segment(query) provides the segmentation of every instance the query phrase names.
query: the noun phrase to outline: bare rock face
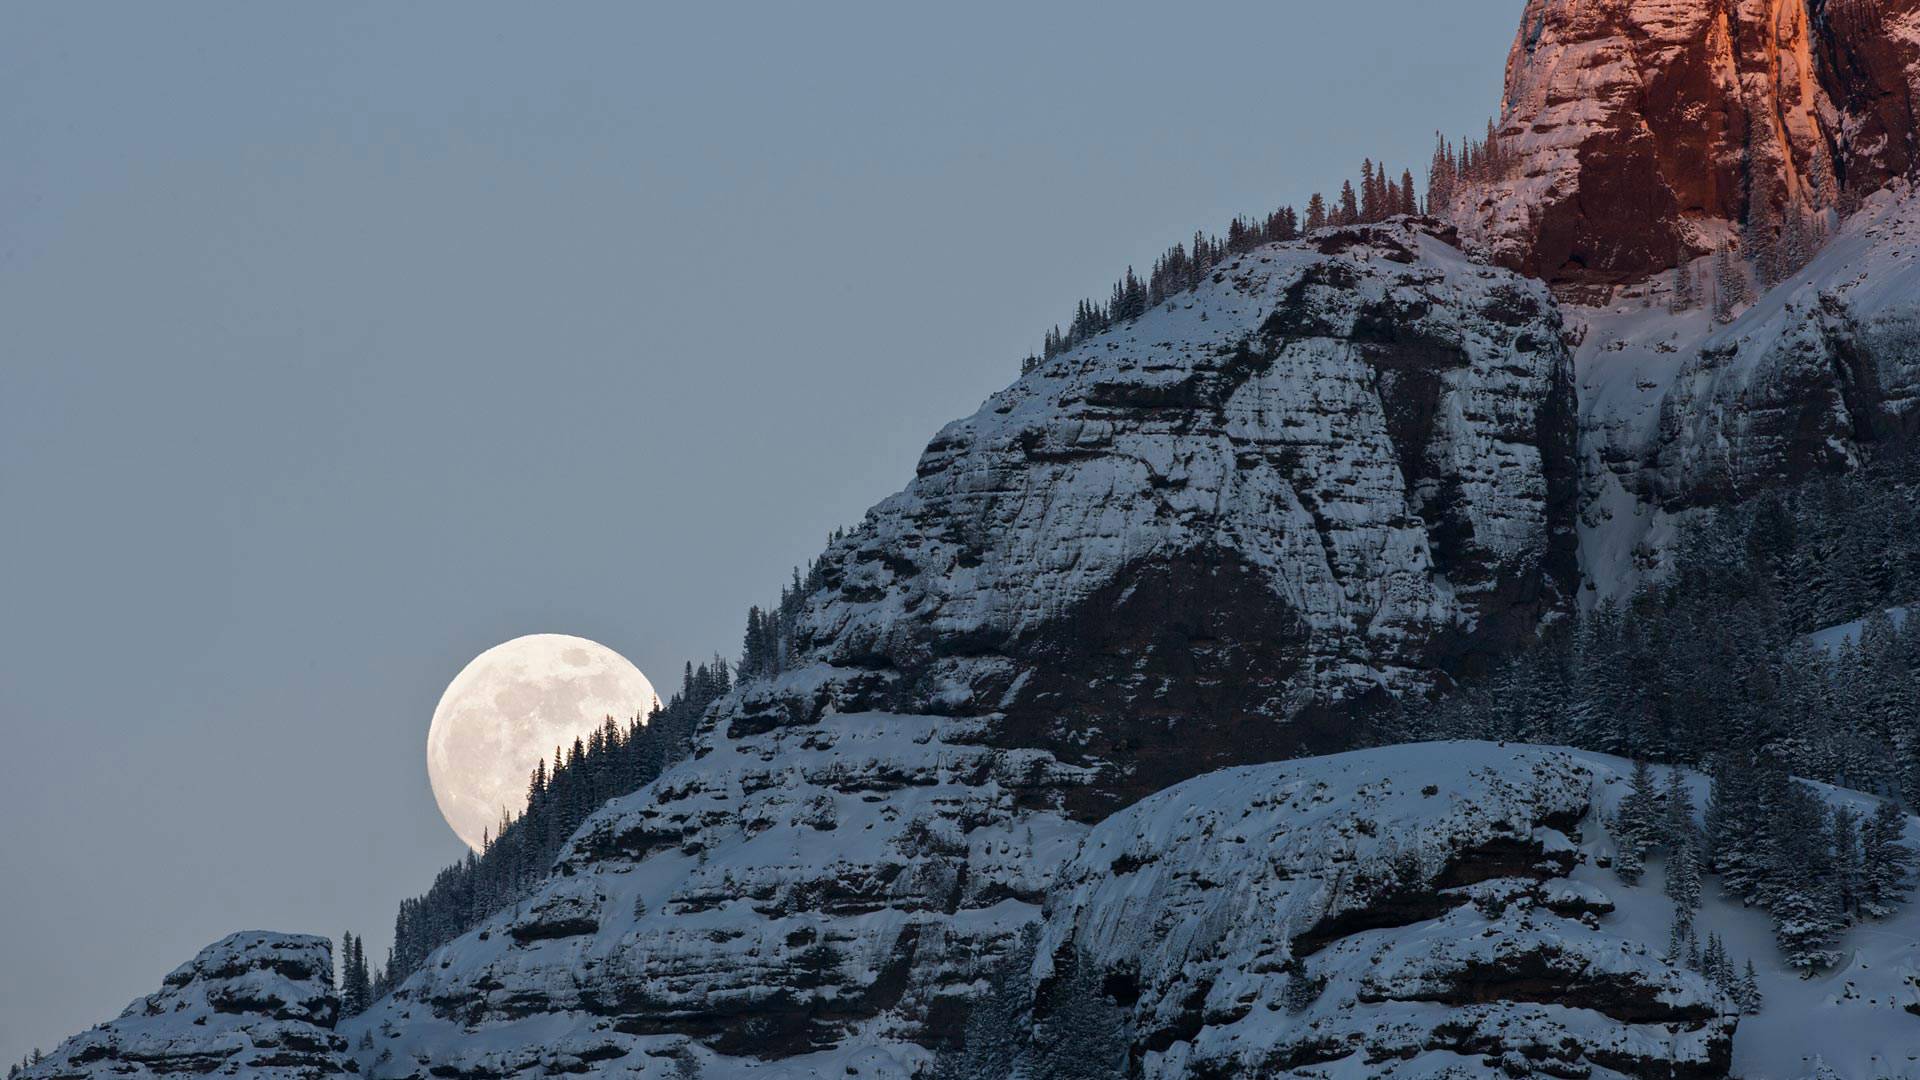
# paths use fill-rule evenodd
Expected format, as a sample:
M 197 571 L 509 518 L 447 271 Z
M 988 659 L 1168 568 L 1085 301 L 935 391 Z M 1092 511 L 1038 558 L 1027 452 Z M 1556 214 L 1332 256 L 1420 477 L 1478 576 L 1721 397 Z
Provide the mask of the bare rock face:
M 989 745 L 1041 749 L 1097 778 L 1068 798 L 1068 812 L 1088 820 L 1189 776 L 1230 764 L 1351 746 L 1353 706 L 1385 692 L 1425 690 L 1439 676 L 1518 643 L 1572 595 L 1575 437 L 1570 362 L 1554 302 L 1540 284 L 1469 261 L 1428 225 L 1408 222 L 1322 233 L 1303 243 L 1265 247 L 1224 265 L 1201 290 L 1045 364 L 933 439 L 913 483 L 823 556 L 826 584 L 806 612 L 804 653 L 838 671 L 833 707 L 978 717 Z M 807 720 L 825 701 L 789 703 L 784 712 Z
M 1530 0 L 1509 61 L 1499 137 L 1510 162 L 1504 178 L 1460 190 L 1452 211 L 1465 233 L 1492 249 L 1503 263 L 1560 284 L 1614 284 L 1644 279 L 1724 240 L 1727 224 L 1826 210 L 1912 173 L 1920 158 L 1920 0 Z
M 332 987 L 332 946 L 325 938 L 257 932 L 236 933 L 209 947 L 165 978 L 162 989 L 131 1004 L 118 1018 L 71 1038 L 27 1074 L 37 1080 L 74 1080 L 97 1077 L 138 1078 L 193 1075 L 257 1077 L 263 1080 L 315 1080 L 349 1071 L 346 1040 L 334 1032 L 339 1006 Z

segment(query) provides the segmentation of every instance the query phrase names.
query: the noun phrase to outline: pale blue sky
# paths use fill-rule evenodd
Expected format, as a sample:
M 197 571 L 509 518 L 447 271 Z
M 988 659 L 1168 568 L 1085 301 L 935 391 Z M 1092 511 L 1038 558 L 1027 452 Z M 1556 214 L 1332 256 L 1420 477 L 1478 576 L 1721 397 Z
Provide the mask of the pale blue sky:
M 362 933 L 383 954 L 395 904 L 463 850 L 437 814 L 423 772 L 423 733 L 444 683 L 483 648 L 525 632 L 579 633 L 623 651 L 669 692 L 683 659 L 737 649 L 745 606 L 772 598 L 789 568 L 907 479 L 927 437 L 1009 380 L 1046 325 L 1192 230 L 1334 187 L 1368 154 L 1419 170 L 1436 127 L 1471 131 L 1492 112 L 1520 0 L 1144 4 L 838 4 L 9 4 L 0 47 L 0 734 L 0 1061 L 109 1017 L 206 943 L 241 928 Z

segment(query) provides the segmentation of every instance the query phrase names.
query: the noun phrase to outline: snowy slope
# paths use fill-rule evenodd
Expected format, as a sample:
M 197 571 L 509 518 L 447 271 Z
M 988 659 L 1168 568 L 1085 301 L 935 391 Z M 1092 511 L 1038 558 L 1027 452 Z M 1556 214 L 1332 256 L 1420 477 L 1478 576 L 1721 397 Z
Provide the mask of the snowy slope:
M 1860 644 L 1867 619 L 1862 618 L 1822 629 L 1806 636 L 1807 642 L 1818 649 L 1837 654 L 1844 646 Z M 1893 627 L 1897 629 L 1903 628 L 1911 611 L 1911 607 L 1902 606 L 1886 609 L 1885 613 Z
M 611 803 L 582 825 L 555 875 L 533 897 L 437 952 L 400 990 L 344 1029 L 374 1040 L 367 1062 L 376 1076 L 422 1076 L 447 1067 L 473 1077 L 534 1074 L 618 1061 L 620 1069 L 665 1076 L 680 1056 L 773 1057 L 804 1076 L 811 1063 L 837 1077 L 862 1046 L 897 1075 L 926 1055 L 907 1042 L 928 1015 L 964 1000 L 978 974 L 1036 914 L 1051 873 L 1084 829 L 1047 810 L 1021 808 L 1049 783 L 1044 759 L 953 742 L 965 725 L 934 717 L 844 713 L 820 724 L 735 734 L 717 724 L 704 735 L 699 755 L 634 796 Z
M 1766 1003 L 1759 1015 L 1741 1019 L 1695 974 L 1661 962 L 1673 914 L 1658 861 L 1635 887 L 1601 866 L 1616 853 L 1602 825 L 1629 790 L 1630 764 L 1602 755 L 1558 749 L 1458 742 L 1391 747 L 1293 763 L 1228 770 L 1181 785 L 1120 813 L 1092 830 L 1056 885 L 1039 968 L 1069 940 L 1114 970 L 1137 972 L 1141 997 L 1134 1011 L 1147 1076 L 1263 1075 L 1283 1065 L 1304 1076 L 1494 1075 L 1489 1059 L 1518 1054 L 1542 1074 L 1722 1075 L 1732 1028 L 1732 1074 L 1759 1080 L 1808 1076 L 1821 1060 L 1843 1077 L 1920 1077 L 1920 907 L 1850 931 L 1841 944 L 1848 958 L 1832 972 L 1805 980 L 1779 962 L 1768 916 L 1720 899 L 1711 883 L 1696 925 L 1725 939 L 1737 963 L 1754 960 Z M 1325 989 L 1305 1008 L 1287 1008 L 1291 957 Z M 1875 799 L 1816 785 L 1825 798 L 1870 813 Z M 1707 781 L 1689 773 L 1695 807 L 1706 804 Z M 1421 887 L 1401 887 L 1410 858 Z M 1908 843 L 1920 840 L 1920 822 L 1909 822 Z
M 1044 988 L 1071 947 L 1098 965 L 1127 1006 L 1133 1057 L 1143 1077 L 1182 1080 L 1244 1075 L 1317 1077 L 1724 1076 L 1784 1080 L 1813 1075 L 1920 1080 L 1920 905 L 1846 932 L 1835 969 L 1805 980 L 1779 961 L 1767 915 L 1718 898 L 1710 880 L 1697 931 L 1724 938 L 1736 963 L 1755 961 L 1765 1008 L 1744 1018 L 1706 980 L 1662 959 L 1672 915 L 1659 859 L 1633 887 L 1607 869 L 1617 851 L 1604 826 L 1629 790 L 1627 761 L 1565 749 L 1464 742 L 1404 745 L 1218 772 L 1172 787 L 1089 828 L 1031 804 L 1045 759 L 952 742 L 964 725 L 931 716 L 847 715 L 835 724 L 732 737 L 709 731 L 700 757 L 596 814 L 576 835 L 556 873 L 526 901 L 438 951 L 398 992 L 338 1027 L 324 939 L 241 933 L 210 947 L 116 1020 L 71 1039 L 29 1075 L 33 1080 L 191 1073 L 310 1080 L 352 1072 L 371 1078 L 498 1078 L 580 1073 L 681 1080 L 692 1067 L 709 1080 L 922 1080 L 941 1032 L 950 1033 L 1021 926 L 1040 926 L 1033 984 Z M 1824 799 L 1871 812 L 1872 797 L 1814 785 Z M 1696 807 L 1707 803 L 1706 779 L 1687 776 Z
M 848 733 L 828 745 L 817 732 L 788 734 L 785 744 L 722 741 L 645 792 L 612 804 L 579 833 L 562 872 L 528 902 L 442 950 L 394 997 L 344 1026 L 366 1075 L 495 1077 L 587 1069 L 667 1078 L 683 1056 L 699 1061 L 707 1078 L 908 1077 L 925 1064 L 929 1017 L 954 1014 L 1018 926 L 1038 920 L 1044 933 L 1033 977 L 1043 985 L 1069 942 L 1134 985 L 1135 1052 L 1147 1077 L 1247 1076 L 1503 1076 L 1500 1060 L 1527 1060 L 1558 1075 L 1739 1075 L 1761 1080 L 1809 1075 L 1817 1058 L 1847 1077 L 1919 1077 L 1920 1002 L 1920 909 L 1849 931 L 1838 970 L 1804 981 L 1778 961 L 1767 916 L 1709 896 L 1698 922 L 1759 968 L 1765 1010 L 1744 1020 L 1698 975 L 1662 962 L 1671 916 L 1658 859 L 1635 887 L 1601 867 L 1615 852 L 1602 824 L 1627 791 L 1628 763 L 1583 751 L 1464 742 L 1403 746 L 1223 771 L 1172 788 L 1087 829 L 1052 814 L 1018 810 L 1013 790 L 979 774 L 984 752 L 946 744 L 932 718 L 847 717 Z M 1303 1008 L 1287 1000 L 1292 958 L 1321 988 Z M 1826 797 L 1870 810 L 1870 797 L 1821 788 Z M 832 960 L 788 944 L 830 945 Z M 1695 804 L 1705 805 L 1706 781 L 1693 776 Z
M 1734 1040 L 1733 1074 L 1749 1080 L 1789 1080 L 1812 1076 L 1822 1062 L 1842 1078 L 1920 1078 L 1920 905 L 1910 901 L 1892 918 L 1851 928 L 1839 942 L 1844 959 L 1833 969 L 1808 979 L 1784 965 L 1774 945 L 1772 923 L 1767 913 L 1724 899 L 1710 876 L 1696 924 L 1700 935 L 1719 933 L 1736 962 L 1754 961 L 1766 1003 L 1760 1015 L 1742 1020 Z M 1637 887 L 1627 888 L 1590 858 L 1570 876 L 1575 883 L 1604 890 L 1615 900 L 1615 911 L 1605 922 L 1615 932 L 1661 948 L 1671 923 L 1672 903 L 1664 896 L 1664 864 L 1654 859 Z M 1630 764 L 1617 758 L 1573 751 L 1575 757 L 1607 772 L 1595 804 L 1611 814 L 1629 789 Z M 1870 815 L 1879 801 L 1875 797 L 1819 784 L 1808 784 L 1830 803 Z M 1688 778 L 1698 824 L 1707 799 L 1707 778 L 1690 772 Z M 1590 857 L 1611 856 L 1613 845 L 1602 834 L 1584 848 Z M 1907 845 L 1920 845 L 1920 820 L 1908 818 Z
M 1138 971 L 1142 997 L 1135 1011 L 1148 1077 L 1268 1075 L 1282 1068 L 1313 1076 L 1427 1076 L 1444 1067 L 1487 1076 L 1487 1061 L 1523 1057 L 1574 1076 L 1596 1066 L 1637 1074 L 1673 1067 L 1689 1075 L 1714 1075 L 1724 1064 L 1734 1018 L 1699 975 L 1665 966 L 1645 939 L 1623 938 L 1609 927 L 1607 890 L 1572 886 L 1580 824 L 1608 771 L 1561 752 L 1461 743 L 1403 746 L 1220 773 L 1183 784 L 1096 826 L 1065 872 L 1043 943 L 1043 956 L 1071 940 L 1105 966 Z M 1309 1005 L 1289 1007 L 1287 983 L 1296 976 L 1323 985 Z
M 1582 497 L 1580 547 L 1586 601 L 1624 594 L 1658 569 L 1661 548 L 1672 536 L 1675 513 L 1726 501 L 1826 470 L 1850 468 L 1880 446 L 1916 433 L 1916 388 L 1920 386 L 1920 195 L 1897 183 L 1869 200 L 1804 270 L 1766 293 L 1728 325 L 1717 324 L 1703 308 L 1672 314 L 1670 277 L 1618 289 L 1605 307 L 1564 306 L 1574 339 L 1581 433 Z M 1705 275 L 1707 259 L 1694 268 Z

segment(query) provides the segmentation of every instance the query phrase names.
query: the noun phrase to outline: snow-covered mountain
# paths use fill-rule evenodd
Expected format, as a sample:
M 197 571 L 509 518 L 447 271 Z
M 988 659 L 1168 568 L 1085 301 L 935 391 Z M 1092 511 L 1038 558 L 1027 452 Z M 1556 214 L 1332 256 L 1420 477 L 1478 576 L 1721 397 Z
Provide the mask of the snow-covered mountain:
M 1220 767 L 1343 740 L 1347 697 L 1423 689 L 1464 651 L 1502 648 L 1570 597 L 1572 474 L 1573 439 L 1570 358 L 1545 288 L 1466 258 L 1428 224 L 1331 231 L 1230 262 L 1188 300 L 1052 360 L 934 439 L 911 486 L 828 551 L 804 620 L 802 667 L 740 689 L 711 713 L 691 761 L 633 799 L 616 800 L 582 827 L 551 886 L 433 960 L 366 1020 L 392 1061 L 450 1063 L 465 1073 L 503 1075 L 535 1066 L 557 1045 L 583 1060 L 636 1045 L 630 1036 L 695 1036 L 721 1054 L 805 1055 L 867 1037 L 935 1041 L 1037 909 L 1087 823 L 1162 787 Z M 498 1037 L 468 1040 L 472 1024 Z
M 1627 765 L 1580 752 L 1463 742 L 1354 751 L 1383 701 L 1430 693 L 1658 571 L 1677 519 L 1824 471 L 1845 470 L 1912 436 L 1920 346 L 1920 199 L 1901 177 L 1919 159 L 1912 113 L 1920 30 L 1912 0 L 1532 0 L 1509 70 L 1505 175 L 1460 189 L 1451 217 L 1334 228 L 1232 256 L 1198 288 L 1045 361 L 932 440 L 911 483 L 823 554 L 799 620 L 794 666 L 738 687 L 707 713 L 688 761 L 588 818 L 539 889 L 438 951 L 393 993 L 335 1031 L 324 941 L 244 934 L 215 946 L 120 1019 L 68 1042 L 33 1078 L 211 1072 L 478 1080 L 572 1072 L 668 1077 L 912 1077 L 956 1038 L 1011 964 L 1041 990 L 1088 978 L 1126 1014 L 1125 1071 L 1145 1077 L 1580 1076 L 1920 1076 L 1920 913 L 1851 931 L 1839 966 L 1809 981 L 1781 965 L 1764 914 L 1709 896 L 1698 919 L 1756 972 L 1767 1005 L 1755 1019 L 1666 950 L 1672 912 L 1658 863 L 1633 886 L 1609 869 Z M 1686 295 L 1751 214 L 1753 191 L 1819 218 L 1832 240 L 1754 302 L 1705 303 Z M 1865 809 L 1869 797 L 1822 789 L 1824 799 Z
M 715 745 L 646 792 L 609 806 L 580 832 L 560 871 L 528 900 L 442 950 L 397 993 L 333 1031 L 324 941 L 244 934 L 216 945 L 116 1021 L 71 1040 L 33 1075 L 65 1077 L 199 1072 L 313 1078 L 344 1070 L 375 1077 L 501 1077 L 603 1072 L 638 1077 L 907 1079 L 929 1063 L 931 1042 L 1032 923 L 1040 929 L 1029 972 L 1043 999 L 1067 963 L 1090 965 L 1124 1011 L 1130 1036 L 1108 1074 L 1150 1077 L 1720 1076 L 1920 1077 L 1920 908 L 1848 933 L 1841 964 L 1810 980 L 1780 962 L 1766 914 L 1706 893 L 1693 926 L 1754 966 L 1762 1008 L 1747 1018 L 1727 991 L 1668 951 L 1674 909 L 1660 860 L 1630 886 L 1610 867 L 1620 852 L 1610 826 L 1632 788 L 1627 762 L 1581 751 L 1465 742 L 1401 746 L 1215 772 L 1154 795 L 1090 828 L 1050 813 L 1019 813 L 1009 787 L 972 777 L 982 754 L 928 738 L 925 718 L 848 716 L 830 746 L 817 731 L 782 756 L 792 773 L 754 773 L 746 763 L 772 747 Z M 1870 812 L 1873 798 L 1815 786 L 1833 804 Z M 1688 775 L 1688 798 L 1706 804 L 1706 779 Z M 758 776 L 755 784 L 717 787 L 714 776 Z

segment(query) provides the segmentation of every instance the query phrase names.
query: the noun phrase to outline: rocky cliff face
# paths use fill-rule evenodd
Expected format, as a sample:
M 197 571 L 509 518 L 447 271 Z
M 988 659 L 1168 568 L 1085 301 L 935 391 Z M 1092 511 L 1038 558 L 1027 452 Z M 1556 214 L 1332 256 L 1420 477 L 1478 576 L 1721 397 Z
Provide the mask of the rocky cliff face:
M 1504 179 L 1463 190 L 1453 210 L 1463 229 L 1495 250 L 1502 262 L 1556 283 L 1613 284 L 1644 279 L 1721 242 L 1729 224 L 1833 208 L 1848 192 L 1861 197 L 1912 171 L 1920 158 L 1920 0 L 1530 0 L 1511 55 L 1500 130 L 1512 166 Z
M 1051 361 L 934 438 L 911 484 L 823 557 L 827 586 L 808 606 L 804 652 L 835 670 L 833 707 L 978 717 L 986 744 L 1040 749 L 1097 778 L 1067 801 L 1070 813 L 1092 818 L 1176 781 L 1223 765 L 1351 745 L 1351 706 L 1383 691 L 1421 691 L 1440 674 L 1520 641 L 1571 596 L 1575 432 L 1568 356 L 1551 296 L 1537 283 L 1471 262 L 1426 225 L 1406 223 L 1323 233 L 1303 243 L 1267 247 L 1224 265 L 1200 291 Z M 825 697 L 742 718 L 745 725 L 812 721 L 829 702 Z
M 1735 1012 L 1700 975 L 1667 965 L 1613 923 L 1614 891 L 1569 877 L 1588 860 L 1579 839 L 1610 769 L 1560 752 L 1445 744 L 1395 747 L 1299 762 L 1222 771 L 1161 793 L 1095 826 L 1058 877 L 1040 949 L 1042 989 L 1062 956 L 1096 964 L 1129 1007 L 1137 1074 L 1151 1078 L 1304 1075 L 1432 1076 L 1477 1075 L 1492 1062 L 1527 1063 L 1524 1075 L 1721 1076 L 1730 1062 Z
M 668 1078 L 696 1066 L 711 1077 L 768 1076 L 909 1078 L 956 1032 L 981 979 L 1029 922 L 1044 927 L 1034 978 L 1043 996 L 1061 957 L 1086 954 L 1126 1008 L 1137 1075 L 1167 1079 L 1277 1074 L 1314 1067 L 1361 1069 L 1368 1075 L 1500 1075 L 1498 1062 L 1531 1061 L 1555 1075 L 1725 1076 L 1736 1019 L 1700 977 L 1658 959 L 1665 904 L 1590 869 L 1610 848 L 1596 816 L 1619 781 L 1619 765 L 1554 751 L 1476 744 L 1400 747 L 1215 773 L 1161 793 L 1091 828 L 1020 804 L 1045 772 L 1043 760 L 950 742 L 965 726 L 928 716 L 848 715 L 820 725 L 734 740 L 714 730 L 700 755 L 645 792 L 612 804 L 582 828 L 557 875 L 527 901 L 441 951 L 397 993 L 347 1027 L 371 1076 L 488 1078 L 593 1071 Z
M 738 712 L 718 717 L 701 738 L 699 754 L 638 795 L 611 803 L 582 827 L 546 888 L 438 953 L 394 994 L 348 1027 L 373 1039 L 373 1076 L 536 1076 L 602 1067 L 631 1075 L 669 1076 L 685 1062 L 718 1068 L 734 1058 L 779 1060 L 800 1075 L 839 1075 L 864 1061 L 885 1076 L 904 1076 L 927 1053 L 914 1043 L 954 1024 L 977 979 L 1037 914 L 1053 868 L 1069 856 L 1084 827 L 1034 804 L 1071 779 L 1039 753 L 1003 753 L 967 742 L 968 724 L 945 718 L 856 712 L 753 733 L 732 730 Z M 812 670 L 754 689 L 758 697 L 786 696 L 819 686 Z
M 1562 305 L 1574 340 L 1582 432 L 1581 559 L 1590 599 L 1624 594 L 1659 568 L 1659 554 L 1677 516 L 1743 498 L 1823 472 L 1843 471 L 1912 439 L 1920 422 L 1920 201 L 1902 181 L 1870 196 L 1811 263 L 1724 325 L 1701 307 L 1672 311 L 1672 281 L 1666 276 L 1616 290 L 1600 305 Z
M 241 1076 L 277 1080 L 317 1080 L 349 1071 L 346 1040 L 334 1031 L 339 1006 L 332 987 L 333 963 L 329 941 L 317 937 L 250 932 L 230 935 L 165 977 L 161 990 L 134 1002 L 116 1019 L 70 1039 L 27 1074 L 35 1080 L 76 1080 L 83 1077 L 147 1078 L 186 1075 Z

